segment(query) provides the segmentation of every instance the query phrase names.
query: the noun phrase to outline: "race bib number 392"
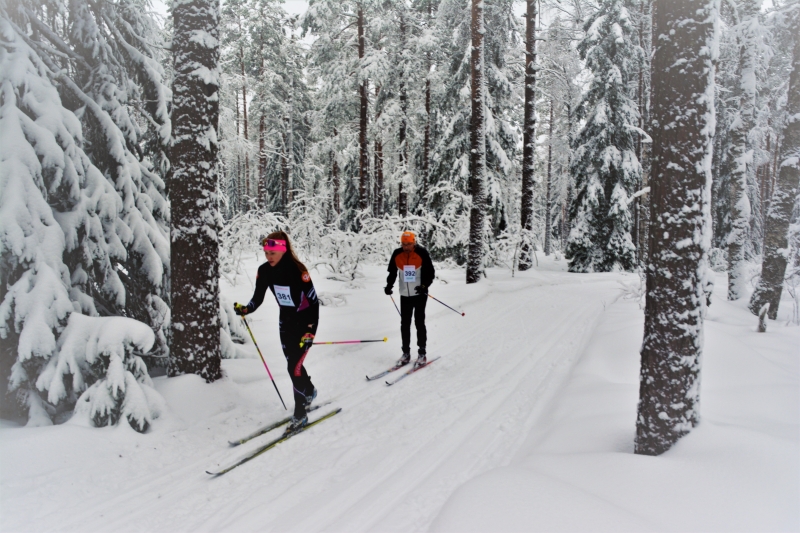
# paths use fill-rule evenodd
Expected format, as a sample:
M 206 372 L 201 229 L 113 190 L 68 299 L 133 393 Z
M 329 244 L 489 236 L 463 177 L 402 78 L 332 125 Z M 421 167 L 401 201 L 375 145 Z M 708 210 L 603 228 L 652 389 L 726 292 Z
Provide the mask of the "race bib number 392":
M 404 281 L 407 283 L 412 282 L 412 283 L 416 281 L 416 267 L 412 265 L 405 265 L 403 268 Z
M 295 307 L 291 296 L 290 287 L 286 286 L 274 285 L 274 293 L 277 300 L 280 305 L 284 306 L 288 306 Z

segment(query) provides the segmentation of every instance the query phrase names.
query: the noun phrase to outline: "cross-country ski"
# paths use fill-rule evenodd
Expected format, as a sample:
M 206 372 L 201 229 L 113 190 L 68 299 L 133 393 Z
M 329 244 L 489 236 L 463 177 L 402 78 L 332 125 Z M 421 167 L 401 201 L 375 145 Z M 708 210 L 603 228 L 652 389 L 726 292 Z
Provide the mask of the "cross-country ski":
M 408 370 L 395 379 L 390 381 L 386 380 L 386 385 L 390 386 L 395 384 L 405 378 L 416 372 L 425 368 L 435 361 L 441 357 L 436 357 L 428 360 L 426 363 L 419 365 L 414 365 Z
M 206 473 L 213 476 L 220 476 L 255 458 L 278 445 L 328 419 L 342 411 L 341 407 L 295 430 L 286 432 L 279 437 L 263 445 L 248 453 L 233 463 L 220 469 L 213 470 L 207 470 Z
M 407 365 L 409 363 L 404 363 L 402 364 L 396 364 L 390 368 L 379 373 L 371 376 L 367 375 L 366 378 L 367 381 L 373 381 L 387 375 L 400 369 Z
M 241 438 L 229 441 L 230 446 L 238 446 L 247 442 L 257 437 L 273 430 L 279 427 L 289 424 L 293 416 L 289 416 L 272 423 L 268 424 Z M 332 402 L 328 401 L 306 408 L 308 413 L 312 412 L 322 407 L 329 405 Z

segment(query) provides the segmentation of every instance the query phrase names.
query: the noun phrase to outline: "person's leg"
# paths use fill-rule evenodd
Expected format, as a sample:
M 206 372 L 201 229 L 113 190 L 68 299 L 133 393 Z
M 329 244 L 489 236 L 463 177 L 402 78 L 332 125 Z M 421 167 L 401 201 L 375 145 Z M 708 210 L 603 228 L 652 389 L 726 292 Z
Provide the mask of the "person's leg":
M 416 301 L 414 305 L 414 318 L 417 335 L 418 354 L 422 355 L 426 355 L 427 333 L 425 322 L 425 311 L 428 298 L 424 295 L 413 297 Z
M 410 353 L 410 331 L 412 315 L 414 311 L 414 306 L 413 297 L 400 296 L 401 320 L 401 328 L 402 350 L 403 354 Z
M 301 418 L 306 416 L 306 395 L 312 393 L 314 388 L 310 378 L 303 364 L 309 350 L 299 347 L 301 335 L 287 332 L 281 332 L 281 338 L 283 350 L 287 361 L 287 367 L 293 386 L 293 394 L 295 402 L 294 413 L 295 418 Z

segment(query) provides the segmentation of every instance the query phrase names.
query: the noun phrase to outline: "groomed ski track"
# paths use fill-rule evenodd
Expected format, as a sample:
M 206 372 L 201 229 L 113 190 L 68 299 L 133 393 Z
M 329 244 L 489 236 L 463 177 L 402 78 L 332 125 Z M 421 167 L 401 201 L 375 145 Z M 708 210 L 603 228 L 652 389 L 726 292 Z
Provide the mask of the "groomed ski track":
M 450 283 L 435 283 L 431 290 L 439 298 L 466 311 L 464 318 L 432 301 L 428 303 L 429 354 L 442 359 L 389 388 L 380 380 L 368 383 L 363 377 L 387 367 L 399 356 L 399 350 L 369 347 L 353 350 L 316 347 L 306 362 L 320 393 L 320 401 L 333 400 L 320 414 L 338 406 L 344 410 L 336 418 L 284 443 L 220 478 L 209 478 L 204 470 L 228 462 L 270 436 L 263 436 L 232 450 L 226 441 L 283 415 L 258 359 L 225 361 L 225 370 L 245 397 L 263 396 L 270 405 L 268 414 L 234 402 L 205 420 L 165 429 L 154 435 L 128 435 L 129 465 L 109 472 L 110 480 L 90 480 L 81 475 L 79 458 L 60 472 L 42 473 L 39 486 L 29 477 L 2 492 L 32 490 L 24 502 L 48 497 L 47 512 L 20 509 L 5 517 L 6 528 L 25 525 L 24 530 L 93 531 L 396 531 L 426 531 L 449 496 L 464 482 L 494 467 L 507 465 L 526 440 L 535 436 L 536 422 L 580 356 L 602 311 L 620 295 L 619 275 L 573 275 L 562 272 L 533 270 L 511 277 L 509 271 L 493 271 L 477 285 L 465 286 L 461 270 L 441 273 Z M 318 338 L 349 330 L 390 337 L 390 345 L 399 343 L 399 320 L 389 300 L 379 293 L 383 269 L 368 270 L 366 289 L 352 290 L 344 307 L 322 309 L 321 324 L 342 325 L 319 330 Z M 51 494 L 44 481 L 48 475 L 73 476 L 81 495 Z M 257 321 L 259 343 L 275 334 L 271 314 Z M 282 367 L 272 370 L 282 391 L 291 390 Z M 281 362 L 273 352 L 267 359 L 272 366 Z

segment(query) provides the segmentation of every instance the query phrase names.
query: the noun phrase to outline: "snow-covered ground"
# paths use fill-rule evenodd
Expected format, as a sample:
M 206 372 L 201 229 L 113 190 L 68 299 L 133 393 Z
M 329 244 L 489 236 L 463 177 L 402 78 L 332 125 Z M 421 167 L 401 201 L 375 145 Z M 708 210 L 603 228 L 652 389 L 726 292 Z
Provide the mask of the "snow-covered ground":
M 636 301 L 622 298 L 621 283 L 635 284 L 638 277 L 628 274 L 567 274 L 564 262 L 540 257 L 540 267 L 512 277 L 509 271 L 492 270 L 482 283 L 465 286 L 463 271 L 441 271 L 431 294 L 466 313 L 464 317 L 428 300 L 429 357 L 442 356 L 436 363 L 391 387 L 363 379 L 391 365 L 399 356 L 399 319 L 390 299 L 383 295 L 385 269 L 368 266 L 361 288 L 326 279 L 323 272 L 311 272 L 319 292 L 342 305 L 322 307 L 319 341 L 389 337 L 389 343 L 313 347 L 306 364 L 323 400 L 344 408 L 339 415 L 219 478 L 210 478 L 204 470 L 228 463 L 274 435 L 266 435 L 235 449 L 226 442 L 285 414 L 252 344 L 243 348 L 254 358 L 223 361 L 226 378 L 208 386 L 198 376 L 153 379 L 169 408 L 147 434 L 138 434 L 125 425 L 97 430 L 71 422 L 49 428 L 0 428 L 0 530 L 12 532 L 241 531 L 800 531 L 800 327 L 785 325 L 792 304 L 788 299 L 766 334 L 755 333 L 756 320 L 741 302 L 725 302 L 725 276 L 720 276 L 707 320 L 701 394 L 702 423 L 660 458 L 632 454 L 638 386 L 638 354 L 644 316 Z M 283 397 L 291 404 L 291 389 L 277 337 L 277 306 L 269 299 L 249 320 Z M 232 287 L 223 282 L 223 293 L 231 300 L 248 301 L 253 287 L 245 275 Z M 246 265 L 252 280 L 257 262 Z

